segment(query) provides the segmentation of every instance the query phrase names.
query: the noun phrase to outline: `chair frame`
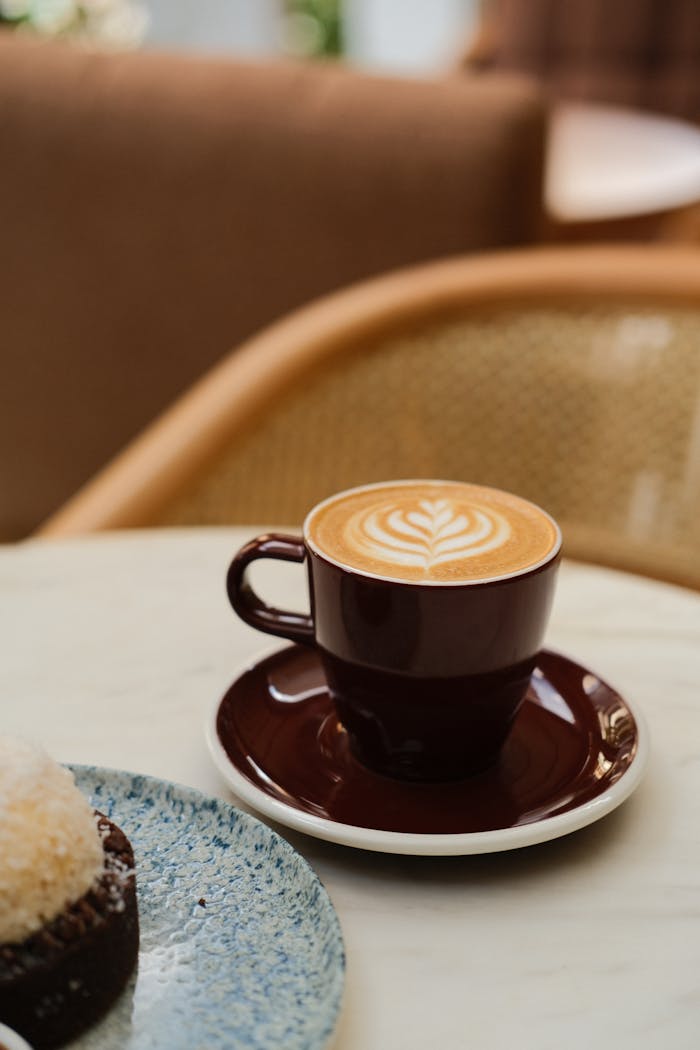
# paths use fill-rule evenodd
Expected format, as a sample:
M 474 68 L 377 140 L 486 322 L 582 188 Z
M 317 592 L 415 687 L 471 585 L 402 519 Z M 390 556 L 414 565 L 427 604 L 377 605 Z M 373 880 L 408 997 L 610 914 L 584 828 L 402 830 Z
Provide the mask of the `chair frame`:
M 391 273 L 328 296 L 287 316 L 229 354 L 124 450 L 34 534 L 42 538 L 60 538 L 97 530 L 147 526 L 157 520 L 158 513 L 228 445 L 246 431 L 284 389 L 325 361 L 391 331 L 495 303 L 553 305 L 562 300 L 594 298 L 598 301 L 625 298 L 700 306 L 700 250 L 687 246 L 629 246 L 540 248 L 448 259 Z M 654 575 L 653 568 L 625 555 L 623 543 L 617 552 L 583 530 L 566 543 L 569 555 Z M 680 567 L 669 576 L 677 582 L 700 587 L 700 565 L 694 576 Z

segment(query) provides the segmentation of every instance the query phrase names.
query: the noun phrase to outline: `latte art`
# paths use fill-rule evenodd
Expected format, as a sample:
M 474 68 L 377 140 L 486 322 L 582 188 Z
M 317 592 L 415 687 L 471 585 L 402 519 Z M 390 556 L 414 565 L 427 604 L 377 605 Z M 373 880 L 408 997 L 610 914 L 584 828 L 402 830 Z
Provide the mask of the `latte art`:
M 306 519 L 305 536 L 312 549 L 346 567 L 372 575 L 411 582 L 446 583 L 487 580 L 524 571 L 548 558 L 561 542 L 557 526 L 544 511 L 525 500 L 499 490 L 457 482 L 411 481 L 372 485 L 342 493 L 318 505 Z
M 380 507 L 361 511 L 350 517 L 345 530 L 347 543 L 360 555 L 400 566 L 414 566 L 429 570 L 438 565 L 474 557 L 502 546 L 510 536 L 511 531 L 508 520 L 489 507 L 466 506 L 460 507 L 450 498 L 418 500 L 417 506 L 405 506 L 392 502 Z

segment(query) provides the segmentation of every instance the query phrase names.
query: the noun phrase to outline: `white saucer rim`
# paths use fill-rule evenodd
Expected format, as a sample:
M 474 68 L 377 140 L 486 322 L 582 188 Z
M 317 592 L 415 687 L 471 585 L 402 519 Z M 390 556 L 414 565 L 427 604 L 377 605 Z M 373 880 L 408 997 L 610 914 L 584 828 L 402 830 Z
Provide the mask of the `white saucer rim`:
M 637 748 L 629 767 L 616 782 L 600 795 L 564 813 L 515 827 L 481 832 L 446 833 L 422 833 L 387 831 L 342 823 L 304 812 L 268 795 L 245 777 L 230 760 L 218 736 L 216 719 L 223 700 L 221 695 L 211 706 L 205 724 L 205 739 L 215 766 L 233 792 L 258 813 L 282 825 L 323 840 L 368 851 L 418 856 L 464 856 L 507 851 L 539 844 L 570 834 L 599 820 L 619 807 L 637 788 L 647 767 L 650 749 L 648 725 L 636 705 L 623 697 L 625 705 L 634 717 L 637 729 Z M 286 648 L 278 646 L 261 652 L 234 671 L 231 684 L 267 658 Z
M 7 1050 L 32 1050 L 30 1044 L 16 1031 L 0 1021 L 0 1038 L 2 1042 L 1 1046 Z

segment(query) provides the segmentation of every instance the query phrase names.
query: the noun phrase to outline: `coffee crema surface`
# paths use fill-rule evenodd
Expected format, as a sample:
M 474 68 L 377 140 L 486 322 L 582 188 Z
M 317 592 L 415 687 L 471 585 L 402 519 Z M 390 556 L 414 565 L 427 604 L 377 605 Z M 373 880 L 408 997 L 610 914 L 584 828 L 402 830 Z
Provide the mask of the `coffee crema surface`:
M 486 580 L 528 570 L 545 560 L 559 546 L 560 534 L 551 517 L 529 501 L 503 491 L 467 483 L 419 481 L 373 485 L 347 491 L 322 502 L 310 513 L 305 525 L 306 539 L 318 552 L 347 567 L 381 577 L 416 582 L 451 582 Z

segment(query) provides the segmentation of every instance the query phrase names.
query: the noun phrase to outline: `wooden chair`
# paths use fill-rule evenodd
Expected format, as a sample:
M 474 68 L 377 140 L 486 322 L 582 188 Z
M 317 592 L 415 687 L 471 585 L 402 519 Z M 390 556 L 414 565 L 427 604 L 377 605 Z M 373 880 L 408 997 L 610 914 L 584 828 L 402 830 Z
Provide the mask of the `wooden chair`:
M 562 522 L 566 554 L 700 588 L 700 252 L 692 248 L 648 247 L 530 250 L 438 262 L 375 279 L 326 298 L 288 317 L 232 353 L 45 524 L 38 535 L 57 537 L 98 529 L 155 525 L 299 523 L 310 505 L 334 491 L 365 482 L 400 477 L 446 477 L 485 483 L 515 491 L 543 505 Z

